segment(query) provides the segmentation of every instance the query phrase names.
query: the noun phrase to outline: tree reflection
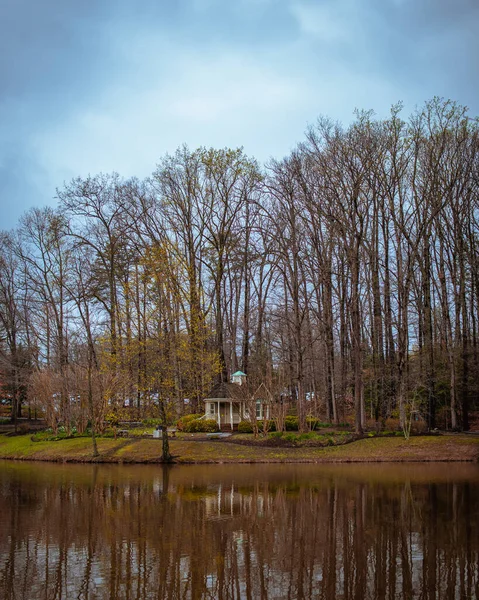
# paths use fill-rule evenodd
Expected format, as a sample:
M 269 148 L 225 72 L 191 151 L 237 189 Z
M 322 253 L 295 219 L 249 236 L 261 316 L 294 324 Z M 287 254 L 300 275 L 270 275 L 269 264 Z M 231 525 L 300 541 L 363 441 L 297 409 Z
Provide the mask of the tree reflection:
M 0 598 L 17 599 L 174 598 L 319 598 L 370 599 L 415 598 L 471 598 L 478 595 L 479 553 L 479 498 L 477 481 L 458 480 L 427 483 L 403 479 L 386 483 L 349 479 L 331 472 L 328 476 L 302 479 L 290 473 L 268 478 L 266 470 L 260 479 L 241 476 L 232 468 L 227 476 L 214 481 L 174 467 L 154 468 L 146 477 L 123 477 L 96 465 L 86 478 L 63 470 L 58 477 L 31 480 L 13 469 L 1 478 Z

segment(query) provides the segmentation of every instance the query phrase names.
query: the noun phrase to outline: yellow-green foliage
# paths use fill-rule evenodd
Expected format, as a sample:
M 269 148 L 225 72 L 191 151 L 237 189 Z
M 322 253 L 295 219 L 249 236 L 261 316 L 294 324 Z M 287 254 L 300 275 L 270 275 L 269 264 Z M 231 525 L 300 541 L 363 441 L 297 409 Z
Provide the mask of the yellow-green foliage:
M 177 425 L 178 430 L 183 431 L 185 431 L 185 426 L 189 423 L 194 420 L 200 419 L 203 415 L 201 414 L 188 414 L 183 416 L 178 420 Z
M 184 424 L 183 431 L 186 433 L 200 433 L 198 432 L 207 433 L 211 433 L 219 431 L 217 422 L 213 419 L 194 419 Z
M 238 427 L 238 432 L 243 434 L 252 433 L 253 431 L 253 427 L 250 421 L 243 420 L 239 422 Z

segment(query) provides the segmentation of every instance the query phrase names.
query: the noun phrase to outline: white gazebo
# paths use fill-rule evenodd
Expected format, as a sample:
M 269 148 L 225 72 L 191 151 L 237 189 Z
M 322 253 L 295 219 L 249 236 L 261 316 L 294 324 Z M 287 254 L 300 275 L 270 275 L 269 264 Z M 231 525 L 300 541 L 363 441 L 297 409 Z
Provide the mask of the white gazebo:
M 238 371 L 233 374 L 231 383 L 221 383 L 215 386 L 205 400 L 205 414 L 203 418 L 215 419 L 220 429 L 226 427 L 233 429 L 242 420 L 254 416 L 249 414 L 251 410 L 256 412 L 256 420 L 270 419 L 270 407 L 268 402 L 258 397 L 260 394 L 264 395 L 266 388 L 261 384 L 253 396 L 248 398 L 247 390 L 245 385 L 246 379 L 246 374 L 241 371 Z M 252 400 L 254 396 L 255 400 L 253 404 Z
M 220 383 L 213 388 L 208 397 L 204 399 L 205 405 L 205 417 L 216 420 L 220 429 L 226 426 L 231 427 L 231 430 L 241 421 L 244 415 L 244 408 L 245 398 L 240 385 L 237 383 Z

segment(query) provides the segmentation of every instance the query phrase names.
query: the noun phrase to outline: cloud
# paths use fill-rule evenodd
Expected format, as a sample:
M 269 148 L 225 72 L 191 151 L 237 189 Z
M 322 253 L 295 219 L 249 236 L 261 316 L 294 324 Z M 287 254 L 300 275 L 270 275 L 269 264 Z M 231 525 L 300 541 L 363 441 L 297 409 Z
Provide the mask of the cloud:
M 297 21 L 301 31 L 307 35 L 312 35 L 322 42 L 329 43 L 352 43 L 351 35 L 352 31 L 352 20 L 351 7 L 344 6 L 344 2 L 339 1 L 334 3 L 322 2 L 324 3 L 294 2 L 291 6 L 291 12 Z
M 264 65 L 254 62 L 251 56 L 247 57 L 233 54 L 207 60 L 195 61 L 191 56 L 188 61 L 190 68 L 184 71 L 181 83 L 184 93 L 169 106 L 173 115 L 186 118 L 192 121 L 211 122 L 228 116 L 232 117 L 236 111 L 253 114 L 257 111 L 261 113 L 272 110 L 277 111 L 300 101 L 298 83 L 292 75 L 275 72 Z
M 404 99 L 405 115 L 434 94 L 451 97 L 470 106 L 472 115 L 479 113 L 477 73 L 479 54 L 477 31 L 479 10 L 476 0 L 426 0 L 420 3 L 409 0 L 244 0 L 233 2 L 214 0 L 145 1 L 136 5 L 126 0 L 98 2 L 90 0 L 74 5 L 60 1 L 6 0 L 5 17 L 0 23 L 0 164 L 1 190 L 4 224 L 27 205 L 49 203 L 56 187 L 74 176 L 114 170 L 126 175 L 148 176 L 161 156 L 185 143 L 191 146 L 242 147 L 260 160 L 283 156 L 299 142 L 308 123 L 313 123 L 320 113 L 348 123 L 353 117 L 354 108 L 372 108 L 381 116 L 387 116 L 390 105 Z
M 68 179 L 78 174 L 85 175 L 89 172 L 117 170 L 126 175 L 148 175 L 161 155 L 185 143 L 192 145 L 238 146 L 253 140 L 251 134 L 272 120 L 276 122 L 279 114 L 296 109 L 300 111 L 305 99 L 305 90 L 294 75 L 283 74 L 255 61 L 253 57 L 229 53 L 195 56 L 190 51 L 161 43 L 156 48 L 158 55 L 175 57 L 170 65 L 135 85 L 119 81 L 105 89 L 97 102 L 85 108 L 81 107 L 55 126 L 38 131 L 32 138 L 31 143 L 43 167 L 52 173 L 52 181 Z M 136 53 L 131 60 L 142 64 L 142 53 Z M 143 52 L 151 52 L 151 44 L 145 44 Z

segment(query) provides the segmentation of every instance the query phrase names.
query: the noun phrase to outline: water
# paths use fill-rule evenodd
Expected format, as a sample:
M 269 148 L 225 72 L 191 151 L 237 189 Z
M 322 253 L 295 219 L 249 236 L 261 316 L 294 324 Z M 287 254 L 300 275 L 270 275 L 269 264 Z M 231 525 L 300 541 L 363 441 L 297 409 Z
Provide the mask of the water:
M 479 598 L 479 466 L 463 464 L 445 465 L 229 465 L 156 467 L 29 464 L 0 461 L 0 598 L 7 600 L 215 598 L 278 599 L 285 598 L 362 599 L 433 599 Z

